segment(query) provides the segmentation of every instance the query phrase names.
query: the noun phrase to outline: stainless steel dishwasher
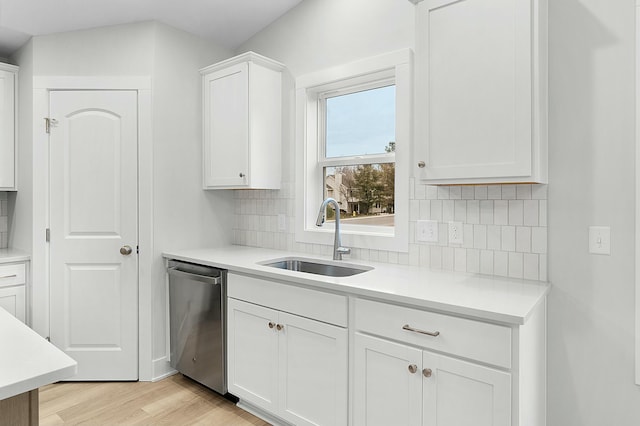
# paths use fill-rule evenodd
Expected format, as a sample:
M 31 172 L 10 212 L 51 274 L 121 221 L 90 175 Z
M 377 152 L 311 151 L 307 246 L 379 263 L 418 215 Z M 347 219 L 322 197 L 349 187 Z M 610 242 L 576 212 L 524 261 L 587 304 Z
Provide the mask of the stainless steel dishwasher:
M 183 374 L 223 395 L 227 392 L 226 369 L 226 271 L 206 266 L 199 265 L 173 260 L 168 262 L 169 286 L 171 366 Z

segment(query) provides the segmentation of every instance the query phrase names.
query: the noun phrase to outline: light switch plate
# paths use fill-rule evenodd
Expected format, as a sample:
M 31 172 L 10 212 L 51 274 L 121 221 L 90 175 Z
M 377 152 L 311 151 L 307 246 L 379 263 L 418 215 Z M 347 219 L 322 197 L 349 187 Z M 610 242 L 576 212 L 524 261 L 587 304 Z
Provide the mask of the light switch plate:
M 454 244 L 463 244 L 463 226 L 462 222 L 450 221 L 448 225 L 449 237 L 449 243 Z
M 589 253 L 596 254 L 610 255 L 611 250 L 610 227 L 606 226 L 589 226 Z
M 438 234 L 438 222 L 435 220 L 418 220 L 416 228 L 416 240 L 422 242 L 428 242 L 437 243 L 439 235 Z

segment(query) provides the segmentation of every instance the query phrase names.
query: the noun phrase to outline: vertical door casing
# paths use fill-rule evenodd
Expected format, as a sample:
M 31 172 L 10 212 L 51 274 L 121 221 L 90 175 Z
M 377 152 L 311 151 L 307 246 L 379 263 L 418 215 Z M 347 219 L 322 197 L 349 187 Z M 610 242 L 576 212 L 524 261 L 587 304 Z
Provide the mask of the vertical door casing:
M 278 333 L 279 347 L 279 411 L 282 418 L 297 425 L 333 425 L 338 426 L 347 424 L 348 414 L 347 329 L 285 313 L 280 311 L 278 323 L 283 327 Z
M 16 85 L 15 83 L 16 73 L 0 69 L 0 190 L 15 190 L 15 90 Z
M 249 402 L 254 405 L 272 413 L 277 412 L 278 384 L 278 337 L 275 325 L 278 319 L 278 314 L 275 310 L 229 298 L 227 302 L 228 320 L 227 324 L 228 352 L 227 368 L 228 376 L 228 389 L 230 393 Z
M 446 426 L 450 425 L 471 426 L 511 426 L 511 377 L 509 373 L 425 351 L 423 355 L 423 369 L 431 369 L 431 378 L 420 375 L 423 379 L 423 426 Z
M 249 65 L 246 61 L 203 76 L 204 98 L 204 187 L 246 186 L 251 177 L 249 173 Z
M 354 413 L 354 424 L 358 426 L 381 426 L 396 425 L 417 426 L 421 425 L 422 411 L 422 377 L 421 373 L 422 365 L 422 351 L 412 347 L 365 335 L 355 332 Z M 409 369 L 410 365 L 416 365 L 416 372 L 412 373 Z
M 138 328 L 137 193 L 137 91 L 51 91 L 50 96 L 50 116 L 58 122 L 51 127 L 50 142 L 50 306 L 51 341 L 78 362 L 78 374 L 71 380 L 138 380 Z M 131 254 L 125 255 L 120 252 L 125 245 L 131 247 Z
M 530 181 L 539 179 L 537 165 L 534 170 L 532 159 L 539 160 L 541 154 L 534 149 L 535 143 L 541 136 L 534 128 L 534 80 L 533 60 L 534 46 L 534 0 L 426 0 L 418 6 L 417 34 L 416 47 L 418 51 L 416 72 L 418 89 L 416 127 L 417 161 L 422 160 L 427 164 L 418 170 L 421 178 L 439 183 L 471 183 L 480 181 Z

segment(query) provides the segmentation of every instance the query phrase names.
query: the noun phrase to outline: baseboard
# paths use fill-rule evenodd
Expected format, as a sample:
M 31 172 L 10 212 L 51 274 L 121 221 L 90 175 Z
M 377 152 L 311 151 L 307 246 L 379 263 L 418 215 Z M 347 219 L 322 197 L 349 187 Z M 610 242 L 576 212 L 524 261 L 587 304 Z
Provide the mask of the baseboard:
M 161 380 L 172 375 L 176 374 L 177 370 L 173 369 L 166 357 L 164 357 L 153 360 L 152 371 L 152 377 L 151 381 L 154 382 Z
M 261 409 L 243 401 L 244 400 L 239 400 L 236 405 L 238 407 L 244 410 L 274 426 L 292 426 L 291 424 L 286 422 L 283 420 L 268 413 Z

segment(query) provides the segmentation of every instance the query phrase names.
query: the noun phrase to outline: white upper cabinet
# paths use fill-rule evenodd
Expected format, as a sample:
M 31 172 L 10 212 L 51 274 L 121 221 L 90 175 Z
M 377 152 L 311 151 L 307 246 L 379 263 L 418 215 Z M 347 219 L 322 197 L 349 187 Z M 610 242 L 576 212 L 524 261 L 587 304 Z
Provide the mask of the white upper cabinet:
M 0 63 L 0 191 L 16 190 L 16 110 L 17 88 L 17 79 L 18 67 L 11 65 Z
M 547 119 L 546 0 L 423 0 L 416 8 L 416 72 L 415 161 L 413 165 L 416 177 L 433 184 L 453 184 L 547 182 Z
M 281 181 L 281 98 L 283 65 L 253 52 L 249 52 L 200 70 L 203 80 L 203 184 L 205 189 L 279 189 Z

